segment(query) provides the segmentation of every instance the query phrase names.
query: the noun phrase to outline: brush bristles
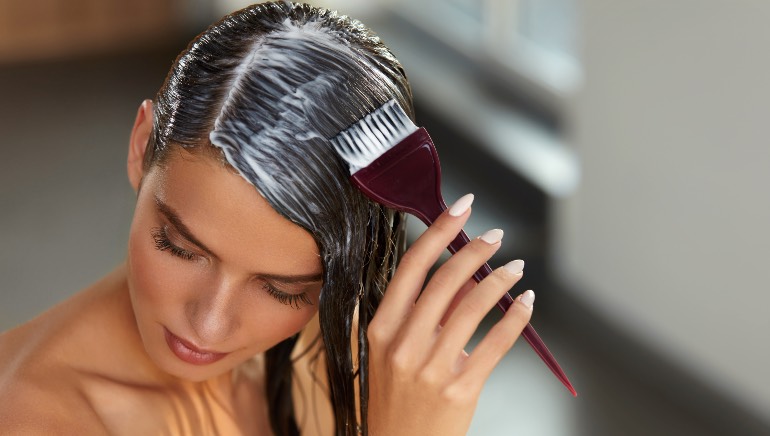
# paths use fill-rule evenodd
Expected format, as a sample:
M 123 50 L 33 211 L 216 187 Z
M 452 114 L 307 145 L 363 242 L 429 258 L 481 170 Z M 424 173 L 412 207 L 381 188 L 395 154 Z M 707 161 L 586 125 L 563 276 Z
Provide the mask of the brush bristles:
M 409 135 L 419 129 L 395 100 L 390 100 L 382 106 L 331 139 L 335 150 L 349 165 L 351 175 L 367 166 Z

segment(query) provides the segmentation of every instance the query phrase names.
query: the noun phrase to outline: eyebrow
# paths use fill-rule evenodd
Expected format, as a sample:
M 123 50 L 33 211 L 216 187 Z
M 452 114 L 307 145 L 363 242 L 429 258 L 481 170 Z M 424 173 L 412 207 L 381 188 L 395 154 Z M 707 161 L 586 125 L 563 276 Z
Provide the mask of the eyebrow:
M 214 257 L 218 257 L 207 247 L 194 236 L 192 234 L 188 227 L 183 223 L 176 212 L 169 206 L 156 196 L 155 198 L 155 202 L 159 210 L 183 237 L 196 246 L 208 254 Z
M 172 208 L 162 201 L 159 197 L 155 196 L 155 202 L 158 209 L 175 228 L 181 236 L 208 254 L 216 258 L 220 258 L 214 252 L 196 238 L 189 229 L 182 221 L 177 213 Z M 311 283 L 323 280 L 323 273 L 290 275 L 270 274 L 261 273 L 263 274 L 254 274 L 260 278 L 279 282 L 287 284 L 304 283 Z
M 287 275 L 265 274 L 257 274 L 260 278 L 274 281 L 286 284 L 293 284 L 297 283 L 301 284 L 306 283 L 312 283 L 322 281 L 323 277 L 322 272 L 317 274 L 297 275 Z

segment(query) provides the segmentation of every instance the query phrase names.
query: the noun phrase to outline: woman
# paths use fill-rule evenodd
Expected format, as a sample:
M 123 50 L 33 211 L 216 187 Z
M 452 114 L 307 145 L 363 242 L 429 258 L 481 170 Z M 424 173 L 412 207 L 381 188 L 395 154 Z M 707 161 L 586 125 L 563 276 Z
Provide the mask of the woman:
M 305 5 L 278 2 L 252 6 L 228 16 L 199 35 L 177 59 L 155 100 L 140 105 L 129 143 L 128 176 L 138 196 L 125 263 L 97 283 L 35 319 L 0 336 L 0 424 L 7 433 L 140 434 L 300 434 L 449 435 L 466 433 L 483 383 L 529 320 L 534 294 L 526 292 L 469 356 L 461 350 L 486 312 L 521 277 L 522 261 L 512 261 L 476 286 L 468 278 L 500 247 L 501 230 L 490 230 L 451 258 L 424 284 L 429 269 L 470 216 L 471 195 L 460 198 L 403 256 L 404 216 L 370 201 L 349 184 L 345 165 L 335 154 L 328 139 L 393 97 L 412 115 L 411 91 L 401 66 L 384 45 L 359 22 Z

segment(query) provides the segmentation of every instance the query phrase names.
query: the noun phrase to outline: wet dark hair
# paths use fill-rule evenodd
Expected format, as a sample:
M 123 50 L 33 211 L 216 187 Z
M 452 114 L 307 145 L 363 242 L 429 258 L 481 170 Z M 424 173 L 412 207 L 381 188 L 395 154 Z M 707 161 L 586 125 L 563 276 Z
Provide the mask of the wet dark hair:
M 359 375 L 361 432 L 366 434 L 368 383 L 366 330 L 404 247 L 404 216 L 367 199 L 349 183 L 347 166 L 335 153 L 329 139 L 392 98 L 396 100 L 413 118 L 412 93 L 401 65 L 373 33 L 357 21 L 320 8 L 286 2 L 257 4 L 229 15 L 196 37 L 175 61 L 155 100 L 154 124 L 145 159 L 145 169 L 164 162 L 173 147 L 205 151 L 219 150 L 227 163 L 254 185 L 275 210 L 313 235 L 321 253 L 324 278 L 319 305 L 319 314 L 337 435 L 358 434 L 354 382 Z M 277 435 L 299 435 L 291 394 L 292 374 L 291 356 L 297 337 L 291 337 L 266 352 L 267 390 L 271 427 Z M 358 342 L 358 370 L 355 374 L 350 338 L 354 333 Z M 358 332 L 352 332 L 356 311 L 358 318 Z

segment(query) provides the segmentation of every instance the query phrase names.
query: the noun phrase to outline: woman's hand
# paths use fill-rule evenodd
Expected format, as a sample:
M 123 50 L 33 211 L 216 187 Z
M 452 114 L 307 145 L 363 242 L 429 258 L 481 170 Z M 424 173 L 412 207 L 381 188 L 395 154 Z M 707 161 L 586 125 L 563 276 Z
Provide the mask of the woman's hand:
M 462 198 L 436 220 L 405 254 L 377 312 L 368 328 L 370 384 L 368 414 L 369 433 L 374 436 L 407 435 L 465 435 L 470 424 L 482 387 L 493 369 L 511 347 L 531 317 L 534 294 L 530 291 L 518 297 L 504 316 L 486 335 L 469 356 L 463 349 L 483 318 L 497 302 L 522 276 L 523 261 L 514 261 L 496 270 L 476 286 L 472 279 L 473 273 L 499 249 L 503 231 L 493 230 L 472 241 L 441 266 L 422 290 L 427 273 L 443 251 L 460 231 L 470 215 L 469 210 L 473 197 L 469 195 Z

